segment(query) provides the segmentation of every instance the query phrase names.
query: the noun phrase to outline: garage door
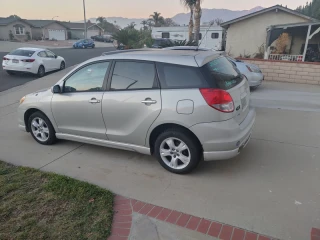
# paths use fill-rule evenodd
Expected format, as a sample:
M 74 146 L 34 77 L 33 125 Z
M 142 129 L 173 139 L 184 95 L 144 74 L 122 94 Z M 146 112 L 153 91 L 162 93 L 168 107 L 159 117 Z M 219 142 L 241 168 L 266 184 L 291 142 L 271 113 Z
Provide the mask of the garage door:
M 66 40 L 66 37 L 65 30 L 58 30 L 48 29 L 49 35 L 49 39 L 52 40 L 50 39 L 62 40 Z
M 93 36 L 99 35 L 99 30 L 88 30 L 87 33 L 87 38 L 91 38 Z

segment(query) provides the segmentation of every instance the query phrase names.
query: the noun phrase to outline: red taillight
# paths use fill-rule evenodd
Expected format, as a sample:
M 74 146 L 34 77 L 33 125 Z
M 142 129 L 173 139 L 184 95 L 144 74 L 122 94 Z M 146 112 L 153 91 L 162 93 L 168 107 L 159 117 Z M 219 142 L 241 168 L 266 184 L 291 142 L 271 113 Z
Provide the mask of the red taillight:
M 219 111 L 227 113 L 233 112 L 234 110 L 234 105 L 233 100 L 231 96 L 227 91 L 219 89 L 211 89 L 203 88 L 199 90 L 201 93 L 208 105 Z
M 34 59 L 24 59 L 19 61 L 26 62 L 34 62 L 36 60 Z
M 253 70 L 247 65 L 246 64 L 247 69 L 251 72 L 253 72 Z
M 3 60 L 11 60 L 9 58 L 3 57 Z

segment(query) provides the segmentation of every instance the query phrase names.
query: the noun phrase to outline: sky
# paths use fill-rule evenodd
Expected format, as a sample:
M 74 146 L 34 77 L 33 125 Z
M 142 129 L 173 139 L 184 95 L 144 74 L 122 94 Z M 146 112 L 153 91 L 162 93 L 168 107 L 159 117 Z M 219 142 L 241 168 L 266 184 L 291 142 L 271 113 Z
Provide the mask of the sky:
M 87 18 L 92 18 L 100 16 L 109 17 L 145 18 L 155 11 L 159 12 L 165 17 L 172 17 L 178 13 L 184 12 L 188 11 L 180 4 L 180 0 L 86 0 L 86 8 Z M 56 20 L 66 21 L 78 21 L 83 19 L 83 9 L 82 0 L 0 0 L 0 17 L 5 17 L 12 14 L 15 14 L 23 18 L 30 19 L 52 19 L 54 16 Z M 223 8 L 233 10 L 246 10 L 251 9 L 257 6 L 268 7 L 278 4 L 286 5 L 290 8 L 295 9 L 297 6 L 305 4 L 306 0 L 229 0 L 218 1 L 216 0 L 203 0 L 202 8 Z

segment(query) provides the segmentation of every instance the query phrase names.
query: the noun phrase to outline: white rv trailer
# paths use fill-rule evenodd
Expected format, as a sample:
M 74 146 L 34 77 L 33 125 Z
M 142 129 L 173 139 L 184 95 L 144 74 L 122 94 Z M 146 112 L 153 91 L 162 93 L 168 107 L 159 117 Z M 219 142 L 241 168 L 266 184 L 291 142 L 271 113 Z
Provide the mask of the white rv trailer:
M 200 39 L 201 43 L 200 47 L 214 49 L 212 50 L 222 51 L 224 50 L 225 42 L 225 31 L 222 27 L 218 26 L 210 26 L 212 27 L 206 26 L 208 27 L 201 27 L 200 30 Z M 183 27 L 184 26 L 180 26 L 176 27 L 154 27 L 152 31 L 152 38 L 154 39 L 165 38 L 173 40 L 188 40 L 189 36 L 188 37 L 189 30 L 187 26 Z

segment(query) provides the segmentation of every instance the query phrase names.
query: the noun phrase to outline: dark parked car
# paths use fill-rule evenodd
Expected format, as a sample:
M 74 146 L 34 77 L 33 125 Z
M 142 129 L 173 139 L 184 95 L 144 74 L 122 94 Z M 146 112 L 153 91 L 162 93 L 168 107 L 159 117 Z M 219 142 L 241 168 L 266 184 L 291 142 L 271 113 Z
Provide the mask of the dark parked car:
M 93 36 L 90 38 L 96 41 L 103 42 L 112 42 L 113 40 L 111 35 L 101 35 L 103 36 L 98 35 L 97 36 Z
M 174 42 L 170 39 L 164 39 L 160 38 L 162 39 L 155 39 L 153 44 L 151 48 L 157 48 L 159 49 L 171 46 L 173 43 Z
M 94 48 L 95 46 L 95 44 L 93 40 L 91 39 L 82 39 L 78 41 L 73 44 L 73 47 L 76 48 Z

